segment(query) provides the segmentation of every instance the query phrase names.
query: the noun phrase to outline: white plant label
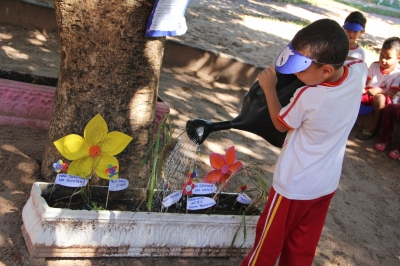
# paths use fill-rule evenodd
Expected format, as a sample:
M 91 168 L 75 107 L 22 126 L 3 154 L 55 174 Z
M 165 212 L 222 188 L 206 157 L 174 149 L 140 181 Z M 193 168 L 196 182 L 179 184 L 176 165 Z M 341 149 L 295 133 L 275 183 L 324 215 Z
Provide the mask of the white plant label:
M 119 179 L 111 180 L 110 179 L 109 186 L 109 191 L 118 191 L 123 190 L 127 188 L 129 184 L 129 181 L 125 179 L 121 178 L 117 178 Z
M 209 194 L 214 193 L 217 189 L 217 188 L 214 184 L 206 183 L 195 183 L 195 187 L 192 193 L 194 194 L 201 195 Z
M 205 209 L 215 205 L 217 203 L 212 198 L 206 197 L 191 197 L 193 198 L 189 198 L 187 202 L 187 209 L 190 210 L 196 210 Z
M 181 199 L 182 195 L 182 191 L 178 191 L 171 193 L 171 194 L 164 198 L 163 202 L 162 200 L 162 205 L 167 208 L 168 207 L 174 204 Z
M 243 194 L 239 194 L 236 200 L 240 203 L 245 204 L 247 205 L 251 203 L 252 201 L 247 195 Z
M 63 186 L 72 187 L 82 187 L 86 185 L 88 181 L 87 179 L 77 176 L 75 176 L 67 174 L 57 174 L 55 182 L 55 184 L 58 184 Z

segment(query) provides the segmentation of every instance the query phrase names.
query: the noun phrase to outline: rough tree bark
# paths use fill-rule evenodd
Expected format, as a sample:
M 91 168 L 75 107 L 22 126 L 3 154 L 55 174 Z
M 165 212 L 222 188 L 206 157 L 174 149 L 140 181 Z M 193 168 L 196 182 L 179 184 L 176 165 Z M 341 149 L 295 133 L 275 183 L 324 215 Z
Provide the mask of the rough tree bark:
M 44 178 L 53 181 L 56 176 L 51 165 L 59 159 L 63 159 L 54 146 L 53 141 L 72 133 L 83 135 L 84 126 L 99 112 L 106 121 L 109 127 L 109 131 L 117 130 L 132 136 L 133 140 L 121 154 L 117 155 L 120 165 L 119 177 L 128 179 L 136 187 L 146 187 L 150 174 L 147 166 L 140 167 L 140 162 L 148 148 L 152 135 L 160 72 L 165 38 L 145 38 L 146 25 L 156 0 L 54 0 L 60 43 L 60 68 L 53 112 L 41 172 Z

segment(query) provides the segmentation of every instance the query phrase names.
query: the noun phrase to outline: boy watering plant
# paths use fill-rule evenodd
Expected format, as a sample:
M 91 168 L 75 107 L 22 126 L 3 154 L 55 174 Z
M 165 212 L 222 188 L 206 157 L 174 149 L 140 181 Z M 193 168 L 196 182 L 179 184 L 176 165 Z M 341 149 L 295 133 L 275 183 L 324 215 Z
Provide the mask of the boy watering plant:
M 324 223 L 330 202 L 338 186 L 347 139 L 357 117 L 361 92 L 367 76 L 367 67 L 362 60 L 346 61 L 349 45 L 349 39 L 341 26 L 335 21 L 328 19 L 321 19 L 300 30 L 276 59 L 275 68 L 271 66 L 260 73 L 258 79 L 266 98 L 270 115 L 275 127 L 281 132 L 288 131 L 274 174 L 272 187 L 269 194 L 266 206 L 257 224 L 255 244 L 252 250 L 244 260 L 241 265 L 251 265 L 274 266 L 279 256 L 279 265 L 302 266 L 311 265 Z M 275 70 L 284 74 L 294 73 L 306 86 L 299 88 L 287 106 L 282 107 L 277 97 L 276 88 L 276 74 Z

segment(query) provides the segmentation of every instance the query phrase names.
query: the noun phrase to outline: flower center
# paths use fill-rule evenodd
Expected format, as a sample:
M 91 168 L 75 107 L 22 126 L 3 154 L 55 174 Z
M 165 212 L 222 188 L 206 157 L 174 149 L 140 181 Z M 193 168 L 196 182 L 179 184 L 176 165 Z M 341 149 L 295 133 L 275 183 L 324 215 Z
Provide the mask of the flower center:
M 93 145 L 95 146 L 90 147 L 89 152 L 90 156 L 94 158 L 100 155 L 101 151 L 100 147 L 97 145 Z
M 227 174 L 229 171 L 229 166 L 225 165 L 221 168 L 222 175 L 223 174 Z

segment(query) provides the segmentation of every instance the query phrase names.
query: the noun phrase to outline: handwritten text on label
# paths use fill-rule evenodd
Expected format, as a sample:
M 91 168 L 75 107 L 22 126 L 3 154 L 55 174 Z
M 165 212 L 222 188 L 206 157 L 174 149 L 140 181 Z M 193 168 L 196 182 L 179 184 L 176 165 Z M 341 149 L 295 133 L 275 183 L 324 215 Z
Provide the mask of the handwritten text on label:
M 241 203 L 243 204 L 247 204 L 246 205 L 251 203 L 252 201 L 247 195 L 243 194 L 239 194 L 236 200 Z
M 89 180 L 80 177 L 67 174 L 57 174 L 56 178 L 55 183 L 63 186 L 72 187 L 82 187 L 86 185 L 88 181 Z
M 109 190 L 112 191 L 119 191 L 127 188 L 129 184 L 129 181 L 125 179 L 121 178 L 117 178 L 119 179 L 111 180 L 110 179 L 109 186 Z
M 194 194 L 202 195 L 214 193 L 217 189 L 217 188 L 214 184 L 204 183 L 195 183 L 195 187 L 193 191 L 193 195 Z
M 162 204 L 164 207 L 168 207 L 176 203 L 182 196 L 182 191 L 177 191 L 172 193 L 163 199 Z
M 205 209 L 210 207 L 216 204 L 216 203 L 212 198 L 204 197 L 191 197 L 193 198 L 189 198 L 187 202 L 187 209 L 190 210 L 194 210 Z

